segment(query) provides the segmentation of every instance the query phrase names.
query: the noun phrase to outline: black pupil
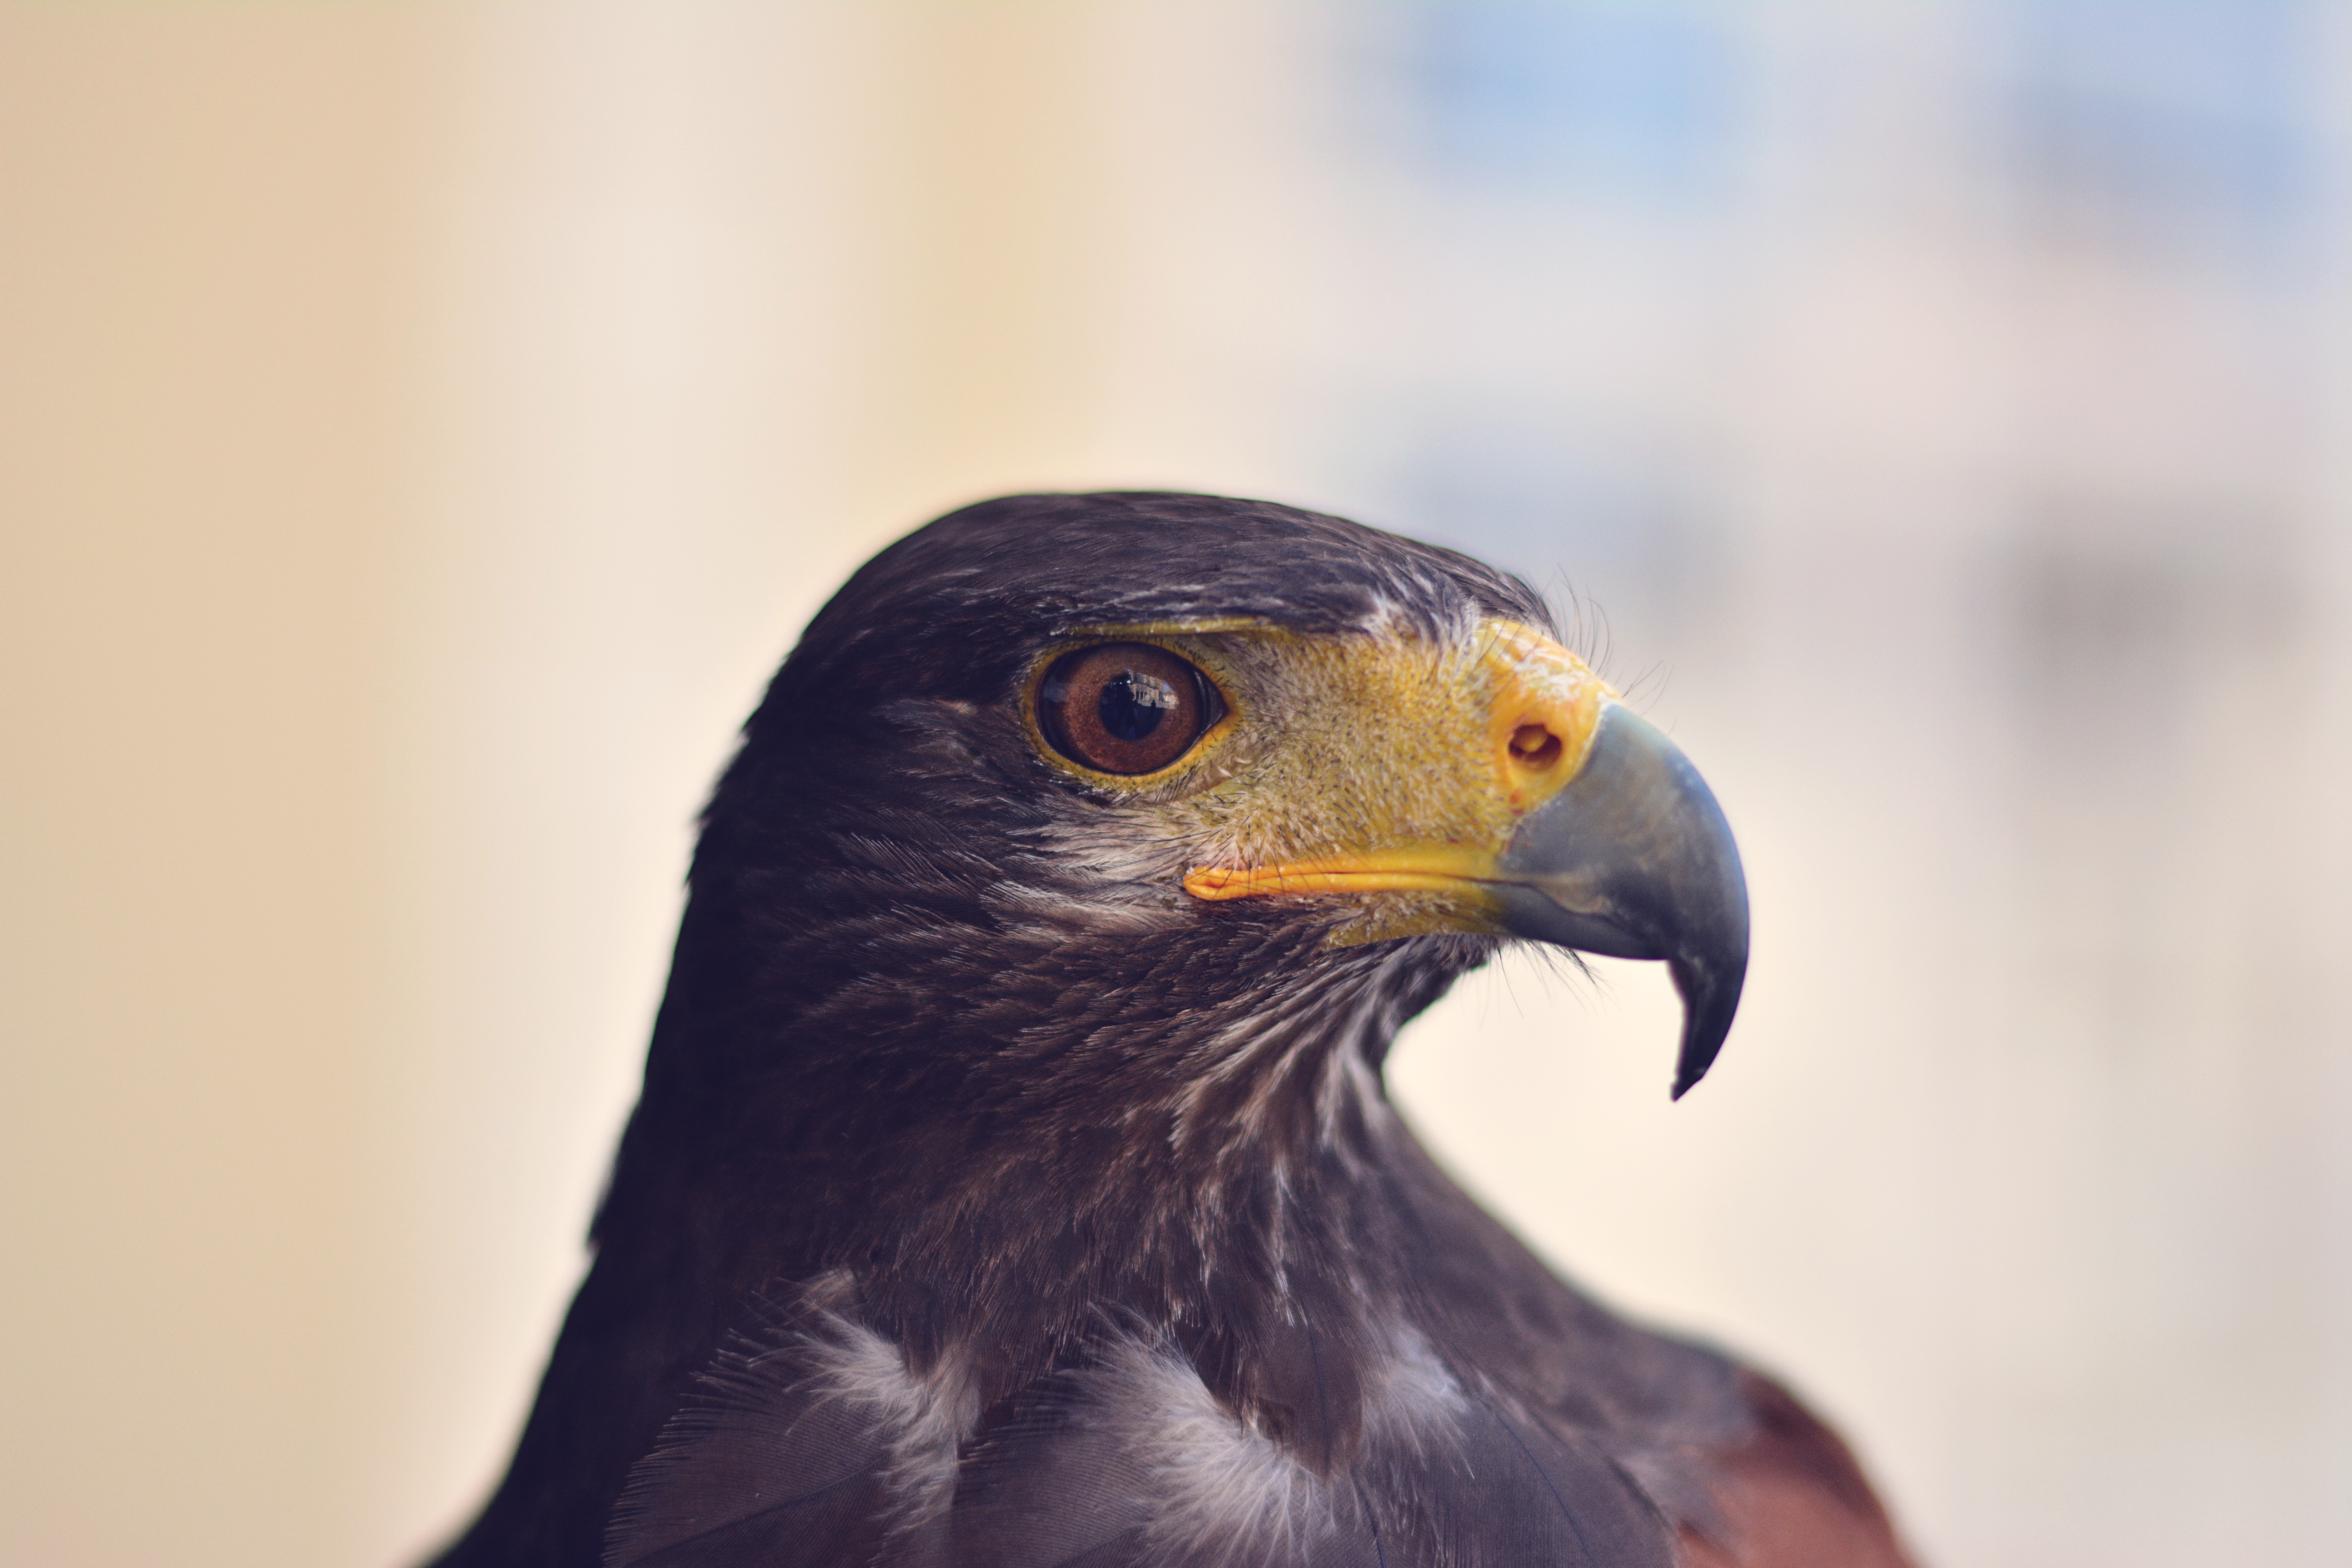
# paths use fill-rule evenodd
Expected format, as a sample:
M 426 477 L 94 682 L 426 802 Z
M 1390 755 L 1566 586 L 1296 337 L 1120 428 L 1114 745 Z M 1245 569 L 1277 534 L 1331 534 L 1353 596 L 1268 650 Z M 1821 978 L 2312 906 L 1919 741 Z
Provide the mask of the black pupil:
M 1098 715 L 1104 730 L 1114 738 L 1127 742 L 1137 742 L 1151 734 L 1178 702 L 1177 693 L 1167 682 L 1141 671 L 1127 670 L 1112 679 L 1103 686 L 1098 704 Z

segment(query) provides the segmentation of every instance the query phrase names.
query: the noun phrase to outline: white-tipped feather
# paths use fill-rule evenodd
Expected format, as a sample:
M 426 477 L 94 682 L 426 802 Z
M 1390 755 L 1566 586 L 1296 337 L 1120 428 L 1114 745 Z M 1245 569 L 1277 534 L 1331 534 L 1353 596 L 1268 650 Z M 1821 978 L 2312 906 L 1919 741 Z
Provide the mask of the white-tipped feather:
M 1139 1499 L 1152 1558 L 1206 1564 L 1252 1564 L 1296 1558 L 1358 1505 L 1345 1477 L 1319 1478 L 1260 1426 L 1242 1419 L 1215 1399 L 1191 1362 L 1166 1342 L 1121 1335 L 1088 1368 L 1070 1377 L 1068 1417 L 1096 1442 L 1120 1452 L 1141 1479 Z M 827 1310 L 794 1346 L 794 1358 L 810 1370 L 798 1387 L 820 1399 L 844 1402 L 871 1423 L 888 1457 L 884 1463 L 891 1531 L 901 1536 L 940 1517 L 954 1501 L 961 1454 L 978 1415 L 973 1384 L 951 1363 L 917 1374 L 897 1345 L 867 1326 Z M 1365 1426 L 1377 1440 L 1415 1452 L 1445 1446 L 1468 1402 L 1458 1383 L 1416 1330 L 1399 1322 L 1365 1385 Z
M 828 1310 L 801 1342 L 799 1356 L 811 1369 L 802 1386 L 820 1398 L 841 1401 L 866 1415 L 888 1453 L 883 1468 L 895 1529 L 912 1528 L 935 1516 L 952 1501 L 961 1444 L 969 1437 L 979 1415 L 977 1389 L 954 1359 L 944 1360 L 922 1375 L 912 1371 L 899 1347 L 865 1325 Z
M 1133 1456 L 1146 1477 L 1151 1511 L 1146 1535 L 1158 1551 L 1187 1562 L 1258 1563 L 1296 1558 L 1303 1543 L 1330 1527 L 1338 1492 L 1286 1452 L 1265 1431 L 1238 1419 L 1216 1401 L 1189 1362 L 1169 1349 L 1131 1340 L 1121 1342 L 1083 1381 L 1089 1428 Z

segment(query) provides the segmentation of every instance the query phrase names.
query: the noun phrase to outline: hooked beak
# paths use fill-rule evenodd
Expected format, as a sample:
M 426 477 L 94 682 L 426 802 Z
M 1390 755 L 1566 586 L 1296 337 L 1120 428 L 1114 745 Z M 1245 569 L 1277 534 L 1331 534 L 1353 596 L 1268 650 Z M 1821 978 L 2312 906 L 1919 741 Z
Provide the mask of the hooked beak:
M 1728 825 L 1707 786 L 1685 757 L 1653 726 L 1617 702 L 1604 704 L 1584 764 L 1568 785 L 1520 821 L 1492 874 L 1505 927 L 1510 933 L 1601 955 L 1664 962 L 1686 1009 L 1673 1094 L 1677 1100 L 1705 1075 L 1721 1049 L 1741 996 L 1748 947 L 1748 910 L 1742 867 Z
M 1464 678 L 1455 707 L 1415 716 L 1425 728 L 1461 722 L 1432 763 L 1416 755 L 1408 775 L 1370 765 L 1339 784 L 1381 778 L 1390 795 L 1477 803 L 1478 816 L 1437 828 L 1430 819 L 1370 801 L 1362 816 L 1394 825 L 1310 858 L 1248 867 L 1194 867 L 1182 880 L 1193 897 L 1211 901 L 1261 896 L 1403 895 L 1421 922 L 1382 928 L 1389 935 L 1452 928 L 1507 933 L 1601 955 L 1664 961 L 1686 1009 L 1673 1092 L 1677 1100 L 1702 1078 L 1717 1057 L 1738 1005 L 1748 951 L 1748 907 L 1739 856 L 1723 813 L 1692 764 L 1661 732 L 1633 712 L 1571 652 L 1528 627 L 1498 622 L 1477 676 Z M 1403 742 L 1372 736 L 1360 742 L 1369 759 L 1413 755 Z M 1376 647 L 1357 656 L 1370 661 L 1404 657 Z

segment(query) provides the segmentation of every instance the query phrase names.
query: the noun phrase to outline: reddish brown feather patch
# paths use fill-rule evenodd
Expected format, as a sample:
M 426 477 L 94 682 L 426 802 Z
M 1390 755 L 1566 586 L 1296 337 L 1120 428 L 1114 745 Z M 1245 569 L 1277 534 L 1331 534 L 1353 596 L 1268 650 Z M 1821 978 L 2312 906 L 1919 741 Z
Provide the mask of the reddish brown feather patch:
M 1916 1568 L 1897 1540 L 1889 1519 L 1845 1443 L 1774 1381 L 1751 1372 L 1742 1372 L 1739 1385 L 1758 1425 L 1745 1443 L 1711 1454 L 1719 1478 L 1712 1497 L 1720 1513 L 1720 1525 L 1706 1532 L 1685 1527 L 1679 1542 L 1686 1568 Z

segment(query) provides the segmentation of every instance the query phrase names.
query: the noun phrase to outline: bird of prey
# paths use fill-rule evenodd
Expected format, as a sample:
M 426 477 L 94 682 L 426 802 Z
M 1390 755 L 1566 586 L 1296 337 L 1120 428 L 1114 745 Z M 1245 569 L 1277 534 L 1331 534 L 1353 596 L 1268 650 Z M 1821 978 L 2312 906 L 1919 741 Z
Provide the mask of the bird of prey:
M 1523 583 L 1463 556 L 1303 510 L 1207 496 L 1118 493 L 1008 497 L 951 513 L 887 548 L 821 610 L 774 679 L 707 807 L 667 991 L 593 1235 L 595 1249 L 506 1479 L 443 1568 L 1900 1568 L 1903 1550 L 1844 1445 L 1776 1384 L 1713 1351 L 1624 1322 L 1554 1274 L 1433 1163 L 1383 1092 L 1382 1063 L 1401 1026 L 1511 940 L 1666 963 L 1686 1006 L 1675 1093 L 1704 1075 L 1730 1026 L 1747 965 L 1747 890 L 1725 816 L 1686 759 L 1559 641 L 1542 600 Z

